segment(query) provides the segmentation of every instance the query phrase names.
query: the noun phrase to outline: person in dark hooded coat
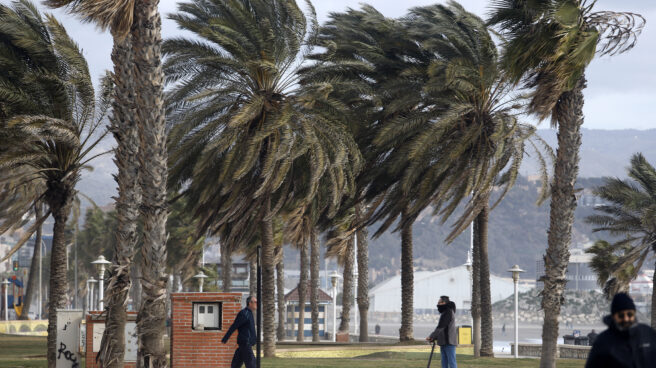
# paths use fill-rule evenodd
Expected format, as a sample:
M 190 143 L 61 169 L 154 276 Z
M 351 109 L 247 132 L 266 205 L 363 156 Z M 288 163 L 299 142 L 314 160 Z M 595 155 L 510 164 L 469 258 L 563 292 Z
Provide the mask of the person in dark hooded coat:
M 438 302 L 437 307 L 440 314 L 440 318 L 437 326 L 433 333 L 425 339 L 431 342 L 436 342 L 440 347 L 442 368 L 457 368 L 456 357 L 457 335 L 455 324 L 455 317 L 456 307 L 455 303 L 450 300 L 448 296 L 441 296 Z
M 619 293 L 614 296 L 611 306 L 611 315 L 604 317 L 604 323 L 608 325 L 608 329 L 604 331 L 596 337 L 586 363 L 585 368 L 649 368 L 656 367 L 656 331 L 649 326 L 637 322 L 635 305 L 630 296 L 624 293 Z

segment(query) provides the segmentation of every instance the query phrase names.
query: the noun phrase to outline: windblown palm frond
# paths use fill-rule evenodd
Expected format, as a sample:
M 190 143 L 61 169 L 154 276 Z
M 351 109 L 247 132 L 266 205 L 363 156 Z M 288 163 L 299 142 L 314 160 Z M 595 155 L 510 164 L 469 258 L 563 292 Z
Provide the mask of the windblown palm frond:
M 588 65 L 597 53 L 601 55 L 613 55 L 625 52 L 634 47 L 638 37 L 645 25 L 645 18 L 638 14 L 629 12 L 592 11 L 596 1 L 576 0 L 542 0 L 529 2 L 522 0 L 494 0 L 492 14 L 488 24 L 497 25 L 506 41 L 502 62 L 512 81 L 516 83 L 523 79 L 526 87 L 533 89 L 529 110 L 534 113 L 541 119 L 551 116 L 553 125 L 558 119 L 558 100 L 562 94 L 572 90 Z
M 254 232 L 249 230 L 257 221 L 265 198 L 274 199 L 273 216 L 293 195 L 307 204 L 318 193 L 321 181 L 329 182 L 332 208 L 337 207 L 343 194 L 353 187 L 355 175 L 361 164 L 357 147 L 344 127 L 333 113 L 342 109 L 328 95 L 326 84 L 316 81 L 299 84 L 300 59 L 307 50 L 308 26 L 303 12 L 292 2 L 269 3 L 263 2 L 229 2 L 217 0 L 179 4 L 179 13 L 171 16 L 181 27 L 199 35 L 201 40 L 178 38 L 165 41 L 163 50 L 167 58 L 164 67 L 168 82 L 173 85 L 167 97 L 168 117 L 171 127 L 169 138 L 171 172 L 169 181 L 174 189 L 184 185 L 194 212 L 201 220 L 200 229 L 215 232 L 224 224 L 231 223 L 230 236 L 225 240 L 238 243 L 247 242 Z
M 595 254 L 592 265 L 598 277 L 599 284 L 603 286 L 610 280 L 615 280 L 613 285 L 626 287 L 630 281 L 634 279 L 650 251 L 656 252 L 656 188 L 656 170 L 645 158 L 640 152 L 631 157 L 631 165 L 628 170 L 630 179 L 610 178 L 605 178 L 603 185 L 595 189 L 595 195 L 601 198 L 605 203 L 595 207 L 596 214 L 587 217 L 586 221 L 594 226 L 593 231 L 607 231 L 609 235 L 623 237 L 620 241 L 614 243 L 600 242 L 587 252 Z M 614 294 L 608 294 L 609 298 Z

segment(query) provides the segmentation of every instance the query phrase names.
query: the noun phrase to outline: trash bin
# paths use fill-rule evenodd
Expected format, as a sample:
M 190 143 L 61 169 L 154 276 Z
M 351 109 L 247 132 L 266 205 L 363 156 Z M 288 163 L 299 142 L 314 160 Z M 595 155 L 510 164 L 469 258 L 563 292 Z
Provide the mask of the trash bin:
M 457 327 L 458 340 L 458 344 L 461 345 L 467 345 L 472 344 L 472 327 L 468 325 L 462 325 Z
M 588 345 L 588 337 L 586 336 L 575 337 L 575 345 L 589 346 Z
M 575 337 L 572 335 L 565 335 L 563 336 L 564 342 L 564 344 L 570 345 L 574 345 L 575 343 Z

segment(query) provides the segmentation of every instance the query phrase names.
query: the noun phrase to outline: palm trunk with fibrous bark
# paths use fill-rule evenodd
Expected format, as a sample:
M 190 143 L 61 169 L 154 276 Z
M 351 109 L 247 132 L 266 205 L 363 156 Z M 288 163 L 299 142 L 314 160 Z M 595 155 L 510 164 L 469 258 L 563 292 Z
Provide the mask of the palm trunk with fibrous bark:
M 347 247 L 344 259 L 343 281 L 342 302 L 342 308 L 340 318 L 341 319 L 338 331 L 340 333 L 349 333 L 350 313 L 353 303 L 354 263 L 355 252 L 354 247 L 354 240 L 352 238 L 347 241 Z
M 369 307 L 368 288 L 368 232 L 365 226 L 357 230 L 357 252 L 358 274 L 358 284 L 357 297 L 358 311 L 360 315 L 359 342 L 368 342 L 368 311 Z M 362 220 L 361 218 L 362 214 L 361 204 L 356 207 L 356 216 L 359 224 Z
M 109 270 L 109 278 L 105 293 L 107 316 L 106 325 L 102 338 L 98 360 L 103 367 L 123 367 L 125 346 L 126 303 L 131 286 L 130 268 L 133 261 L 137 239 L 137 223 L 139 215 L 139 206 L 141 199 L 139 184 L 139 169 L 138 154 L 140 145 L 137 125 L 134 119 L 134 94 L 131 65 L 131 41 L 129 36 L 123 39 L 115 38 L 112 58 L 114 65 L 114 91 L 113 112 L 110 118 L 112 132 L 117 143 L 114 153 L 118 172 L 115 178 L 118 185 L 118 196 L 116 200 L 116 211 L 117 225 L 114 246 L 114 258 Z
M 249 294 L 254 297 L 257 293 L 257 266 L 256 261 L 250 261 L 249 264 Z
M 137 113 L 140 141 L 140 150 L 142 201 L 141 209 L 144 225 L 142 254 L 142 303 L 137 318 L 137 327 L 139 340 L 137 367 L 167 367 L 166 351 L 163 338 L 165 332 L 166 312 L 164 300 L 168 278 L 166 274 L 166 224 L 168 213 L 166 197 L 167 167 L 166 135 L 163 98 L 163 76 L 161 60 L 161 19 L 158 10 L 158 0 L 140 0 L 135 3 L 134 24 L 131 32 L 134 67 L 134 83 L 139 89 L 137 95 Z
M 583 123 L 583 90 L 586 84 L 585 77 L 581 76 L 575 88 L 571 91 L 564 93 L 558 103 L 558 144 L 553 181 L 551 189 L 550 222 L 548 233 L 548 247 L 544 259 L 545 263 L 544 288 L 541 293 L 542 297 L 541 306 L 544 312 L 540 368 L 556 368 L 557 343 L 561 308 L 564 301 L 564 292 L 567 280 L 566 275 L 570 254 L 569 249 L 576 206 L 576 201 L 574 187 L 578 174 L 579 154 L 581 143 L 581 127 Z
M 273 227 L 273 220 L 271 214 L 271 205 L 270 198 L 267 198 L 264 205 L 263 217 L 260 223 L 260 230 L 262 242 L 262 292 L 263 336 L 264 358 L 275 357 L 276 348 L 275 345 L 275 299 L 274 295 L 275 285 L 275 277 L 274 273 L 276 260 Z
M 276 265 L 276 283 L 278 320 L 278 324 L 276 332 L 278 342 L 285 340 L 285 327 L 284 329 L 285 316 L 284 285 L 284 274 L 283 249 L 284 248 L 280 247 L 280 258 Z
M 297 341 L 300 342 L 304 341 L 305 310 L 307 290 L 308 268 L 309 264 L 307 250 L 308 252 L 308 246 L 306 242 L 303 242 L 300 247 L 300 280 L 297 288 L 298 294 L 298 307 L 299 309 L 297 329 Z
M 481 334 L 480 356 L 487 357 L 494 357 L 493 346 L 493 329 L 492 310 L 489 267 L 488 252 L 488 238 L 487 234 L 488 230 L 489 212 L 489 208 L 488 199 L 485 199 L 485 204 L 476 218 L 478 232 L 477 237 L 478 241 L 475 247 L 478 247 L 479 267 L 479 289 L 481 317 Z
M 70 213 L 74 196 L 74 184 L 70 183 L 55 183 L 60 188 L 48 189 L 53 192 L 47 197 L 46 202 L 51 210 L 54 221 L 52 246 L 51 250 L 50 271 L 48 301 L 48 314 L 47 359 L 49 368 L 56 368 L 57 356 L 57 348 L 56 344 L 57 338 L 57 310 L 65 308 L 67 284 L 66 265 L 67 254 L 66 253 L 66 223 Z
M 399 332 L 400 341 L 410 341 L 414 339 L 413 334 L 413 317 L 414 313 L 413 304 L 414 273 L 413 266 L 413 248 L 412 221 L 408 220 L 406 211 L 402 213 L 401 246 L 401 292 L 402 296 L 401 309 L 401 326 Z
M 480 234 L 478 221 L 474 221 L 472 235 L 473 239 L 472 240 L 473 245 L 472 250 L 472 291 L 471 312 L 473 323 L 473 333 L 474 357 L 477 358 L 481 356 L 481 295 L 480 288 L 481 272 L 480 274 L 481 264 L 480 249 L 477 245 L 480 241 L 477 236 Z
M 36 229 L 34 247 L 32 259 L 31 261 L 26 293 L 23 302 L 23 308 L 26 312 L 19 317 L 20 320 L 28 320 L 28 312 L 37 293 L 37 284 L 39 268 L 38 269 L 39 259 L 41 256 L 42 225 L 38 225 Z M 42 205 L 38 203 L 34 205 L 35 217 L 37 219 L 41 218 L 43 211 Z M 39 311 L 39 315 L 41 315 L 41 311 Z
M 319 240 L 316 228 L 313 227 L 310 234 L 310 297 L 311 310 L 312 332 L 312 342 L 319 342 L 319 305 L 318 301 L 319 293 L 319 271 L 320 264 L 319 259 L 320 253 L 319 244 Z

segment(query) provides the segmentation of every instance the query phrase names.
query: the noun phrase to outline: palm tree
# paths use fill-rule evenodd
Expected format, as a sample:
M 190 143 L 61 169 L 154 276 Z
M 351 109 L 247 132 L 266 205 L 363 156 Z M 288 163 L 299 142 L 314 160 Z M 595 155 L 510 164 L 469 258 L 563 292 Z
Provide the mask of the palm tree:
M 586 86 L 585 69 L 597 53 L 601 55 L 613 55 L 625 52 L 633 47 L 644 25 L 644 18 L 638 14 L 603 11 L 593 11 L 596 1 L 578 0 L 544 0 L 527 2 L 523 0 L 496 0 L 489 24 L 497 25 L 505 39 L 502 63 L 512 82 L 517 83 L 524 80 L 525 86 L 531 89 L 529 111 L 541 119 L 551 117 L 552 126 L 558 127 L 558 144 L 553 181 L 551 187 L 550 221 L 546 256 L 542 308 L 545 312 L 542 337 L 541 368 L 555 367 L 558 332 L 558 323 L 565 285 L 572 225 L 576 202 L 574 198 L 574 186 L 577 178 L 581 137 L 580 129 L 583 123 L 583 90 Z
M 273 218 L 290 199 L 299 185 L 308 189 L 302 193 L 308 203 L 314 196 L 324 175 L 331 179 L 337 187 L 345 187 L 355 180 L 344 173 L 343 168 L 359 165 L 359 155 L 352 139 L 334 119 L 332 112 L 339 107 L 327 97 L 328 92 L 321 84 L 303 85 L 297 83 L 300 58 L 307 49 L 306 38 L 312 38 L 307 19 L 294 1 L 250 1 L 198 0 L 179 5 L 179 13 L 170 16 L 180 27 L 197 35 L 195 39 L 177 38 L 165 41 L 164 48 L 166 55 L 165 71 L 168 82 L 175 83 L 168 96 L 169 120 L 174 123 L 169 134 L 170 149 L 171 183 L 178 185 L 186 184 L 184 191 L 194 206 L 191 210 L 200 220 L 201 228 L 212 233 L 230 223 L 229 243 L 246 243 L 257 232 L 262 242 L 264 356 L 275 356 L 274 295 L 274 276 L 275 256 Z M 309 169 L 304 183 L 292 180 L 296 167 Z M 339 203 L 343 190 L 336 190 L 332 202 Z M 317 27 L 313 13 L 310 18 L 311 30 Z
M 12 8 L 0 5 L 0 21 L 3 25 L 2 34 L 3 49 L 10 55 L 21 55 L 21 59 L 10 69 L 20 73 L 16 84 L 2 86 L 18 95 L 29 90 L 32 107 L 25 110 L 18 99 L 15 106 L 12 101 L 7 101 L 8 110 L 24 114 L 11 116 L 1 121 L 3 133 L 21 145 L 14 144 L 4 149 L 0 158 L 0 167 L 8 169 L 12 172 L 20 171 L 24 182 L 41 181 L 45 183 L 36 193 L 36 199 L 42 199 L 48 206 L 54 221 L 49 287 L 50 292 L 47 354 L 49 367 L 55 367 L 56 359 L 57 309 L 65 308 L 66 288 L 66 251 L 65 228 L 81 172 L 96 155 L 91 152 L 107 133 L 101 131 L 101 121 L 108 107 L 109 97 L 108 89 L 103 90 L 97 103 L 86 62 L 77 45 L 68 35 L 62 25 L 50 14 L 45 21 L 34 5 L 25 0 L 13 2 Z
M 109 278 L 105 295 L 107 312 L 107 321 L 98 359 L 107 367 L 122 367 L 124 354 L 124 334 L 126 319 L 125 305 L 131 285 L 130 266 L 133 260 L 137 238 L 136 227 L 141 196 L 139 185 L 139 145 L 138 120 L 136 116 L 137 107 L 135 97 L 135 76 L 132 67 L 134 61 L 130 31 L 133 26 L 134 12 L 137 0 L 116 1 L 110 0 L 45 0 L 45 4 L 55 8 L 68 7 L 70 11 L 82 17 L 86 21 L 94 22 L 103 29 L 109 28 L 114 41 L 111 57 L 114 65 L 112 77 L 114 87 L 112 109 L 110 119 L 112 132 L 117 143 L 114 153 L 118 172 L 115 178 L 118 184 L 118 195 L 116 202 L 118 225 L 116 232 L 113 263 L 109 269 Z
M 398 138 L 397 145 L 377 146 L 372 142 L 381 126 L 388 122 L 396 119 L 416 107 L 420 97 L 421 87 L 416 80 L 401 77 L 401 73 L 408 69 L 414 60 L 426 60 L 426 55 L 422 54 L 417 45 L 407 41 L 406 33 L 401 23 L 393 19 L 387 18 L 371 6 L 364 5 L 361 10 L 350 9 L 343 13 L 333 13 L 326 24 L 321 28 L 318 43 L 326 50 L 311 57 L 319 63 L 314 65 L 316 78 L 331 78 L 335 98 L 349 108 L 351 114 L 346 120 L 348 129 L 355 138 L 365 159 L 364 167 L 357 180 L 356 202 L 375 203 L 390 186 L 397 176 L 398 170 L 392 170 L 388 164 L 399 157 L 400 148 L 412 129 L 401 128 L 394 132 Z M 401 238 L 402 268 L 402 324 L 400 332 L 400 340 L 412 340 L 412 249 L 411 222 L 407 222 Z M 369 219 L 365 215 L 355 227 L 360 229 Z M 345 211 L 352 211 L 353 204 L 342 205 Z M 361 314 L 366 306 L 365 299 L 361 298 Z M 345 290 L 349 290 L 349 279 L 345 277 Z M 343 247 L 349 243 L 342 242 Z M 346 276 L 351 277 L 346 271 Z
M 635 153 L 631 159 L 631 164 L 628 170 L 629 179 L 623 180 L 619 178 L 604 178 L 604 184 L 595 190 L 595 194 L 606 203 L 595 207 L 597 214 L 589 216 L 586 221 L 594 225 L 594 231 L 606 231 L 612 236 L 622 236 L 621 240 L 609 245 L 605 244 L 603 248 L 608 250 L 607 266 L 597 267 L 600 256 L 593 257 L 593 267 L 597 272 L 602 271 L 599 282 L 615 279 L 618 285 L 628 285 L 628 282 L 636 277 L 639 270 L 651 251 L 656 252 L 656 225 L 653 220 L 656 209 L 656 169 L 645 158 L 641 153 Z M 652 295 L 651 327 L 656 326 L 656 296 Z
M 107 325 L 100 359 L 109 365 L 121 363 L 124 348 L 121 338 L 124 321 L 124 303 L 129 287 L 129 262 L 132 258 L 134 246 L 134 228 L 124 221 L 135 214 L 138 207 L 144 220 L 144 245 L 142 249 L 142 268 L 141 272 L 143 300 L 137 319 L 137 325 L 140 341 L 138 355 L 139 365 L 166 366 L 165 351 L 162 338 L 165 331 L 166 314 L 163 295 L 166 289 L 166 241 L 165 228 L 167 216 L 166 201 L 167 162 L 163 94 L 163 75 L 161 65 L 161 23 L 156 0 L 130 0 L 119 2 L 104 0 L 47 0 L 47 4 L 54 7 L 70 6 L 73 11 L 111 31 L 115 41 L 112 56 L 115 66 L 115 73 L 117 82 L 116 97 L 127 111 L 116 112 L 117 130 L 124 134 L 117 150 L 117 161 L 124 160 L 126 172 L 118 172 L 119 190 L 125 189 L 125 198 L 119 199 L 117 208 L 126 209 L 126 213 L 118 216 L 124 225 L 119 226 L 117 238 L 125 240 L 117 254 L 118 259 L 109 283 L 110 289 L 108 308 L 112 321 Z M 141 177 L 137 176 L 139 165 L 122 154 L 139 152 L 139 160 Z M 132 102 L 136 85 L 139 87 L 137 106 Z M 140 187 L 143 199 L 139 208 L 139 191 Z M 134 140 L 138 136 L 140 143 L 137 147 Z M 137 67 L 131 68 L 132 62 Z
M 627 260 L 626 256 L 633 256 L 631 252 L 633 248 L 631 243 L 623 242 L 619 242 L 619 244 L 610 243 L 604 240 L 597 240 L 592 246 L 585 250 L 585 252 L 593 255 L 589 265 L 596 275 L 598 283 L 609 302 L 618 292 L 628 292 L 630 282 L 637 277 L 645 258 L 640 258 L 638 264 L 620 262 Z

